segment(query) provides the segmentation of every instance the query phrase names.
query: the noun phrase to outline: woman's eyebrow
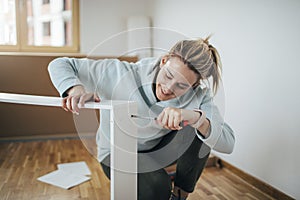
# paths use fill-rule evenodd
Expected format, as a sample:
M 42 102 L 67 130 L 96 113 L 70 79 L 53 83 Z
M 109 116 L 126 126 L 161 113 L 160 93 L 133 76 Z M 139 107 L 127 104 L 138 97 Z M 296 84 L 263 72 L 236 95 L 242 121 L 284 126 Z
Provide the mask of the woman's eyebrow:
M 174 78 L 174 76 L 168 68 L 166 68 L 167 72 L 169 73 L 172 78 Z

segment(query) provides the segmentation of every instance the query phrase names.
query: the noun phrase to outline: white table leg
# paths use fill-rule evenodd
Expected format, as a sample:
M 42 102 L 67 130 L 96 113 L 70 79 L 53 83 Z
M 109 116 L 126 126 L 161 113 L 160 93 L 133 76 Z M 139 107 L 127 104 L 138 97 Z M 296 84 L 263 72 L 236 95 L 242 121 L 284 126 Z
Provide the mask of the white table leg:
M 130 115 L 137 112 L 137 107 L 136 103 L 128 103 L 128 105 L 120 105 L 114 106 L 110 113 L 111 113 L 111 124 L 110 128 L 111 134 L 111 200 L 122 200 L 126 199 L 131 200 L 137 200 L 137 128 L 132 119 Z

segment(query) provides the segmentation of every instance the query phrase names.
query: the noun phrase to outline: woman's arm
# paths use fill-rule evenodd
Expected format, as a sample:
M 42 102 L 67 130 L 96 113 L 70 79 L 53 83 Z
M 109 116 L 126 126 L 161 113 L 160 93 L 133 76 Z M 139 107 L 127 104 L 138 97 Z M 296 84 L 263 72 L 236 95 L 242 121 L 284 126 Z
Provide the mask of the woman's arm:
M 101 61 L 96 61 L 87 59 L 65 58 L 58 58 L 49 63 L 48 69 L 49 73 L 52 82 L 60 94 L 64 98 L 62 102 L 62 108 L 66 111 L 70 111 L 78 115 L 80 105 L 83 106 L 86 101 L 100 101 L 99 97 L 95 95 L 96 81 L 94 80 L 100 79 L 96 76 L 101 74 L 101 67 L 97 67 L 99 73 L 92 74 L 91 71 L 95 71 L 96 65 L 101 64 Z
M 165 128 L 173 130 L 179 130 L 183 128 L 179 125 L 183 120 L 189 125 L 195 128 L 195 131 L 198 137 L 210 147 L 216 151 L 223 153 L 232 153 L 235 141 L 233 130 L 225 123 L 223 118 L 219 112 L 219 110 L 216 105 L 214 105 L 212 97 L 209 90 L 207 90 L 199 109 L 202 111 L 198 111 L 168 107 L 164 109 L 162 113 L 158 117 L 158 122 Z
M 206 114 L 206 119 L 196 131 L 197 134 L 200 139 L 205 142 L 208 146 L 216 151 L 223 153 L 232 153 L 234 147 L 235 139 L 233 130 L 230 127 L 224 120 L 220 113 L 218 108 L 213 102 L 213 98 L 210 90 L 206 90 L 206 93 L 200 106 L 200 109 Z
M 90 67 L 88 67 L 89 63 L 92 62 L 87 59 L 83 59 L 69 58 L 63 57 L 65 58 L 57 58 L 50 62 L 48 66 L 48 71 L 52 82 L 55 87 L 63 98 L 67 96 L 66 90 L 67 91 L 71 88 L 77 85 L 84 85 L 84 82 L 87 82 L 88 77 L 90 73 L 89 74 Z

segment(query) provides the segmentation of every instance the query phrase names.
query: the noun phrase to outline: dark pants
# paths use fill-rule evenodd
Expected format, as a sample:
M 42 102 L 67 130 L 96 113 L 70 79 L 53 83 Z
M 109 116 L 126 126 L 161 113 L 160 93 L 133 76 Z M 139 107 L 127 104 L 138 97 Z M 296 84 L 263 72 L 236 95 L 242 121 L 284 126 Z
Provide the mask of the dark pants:
M 179 131 L 173 131 L 164 137 L 159 144 L 149 151 L 143 151 L 138 153 L 138 200 L 154 200 L 152 199 L 161 200 L 168 200 L 171 194 L 172 185 L 171 184 L 171 180 L 164 168 L 174 163 L 177 163 L 175 180 L 174 181 L 174 185 L 189 193 L 193 192 L 196 184 L 204 168 L 210 152 L 210 148 L 206 145 L 197 137 L 193 128 L 188 126 Z M 108 155 L 101 163 L 104 172 L 109 179 L 110 177 L 110 169 L 109 164 L 110 158 Z

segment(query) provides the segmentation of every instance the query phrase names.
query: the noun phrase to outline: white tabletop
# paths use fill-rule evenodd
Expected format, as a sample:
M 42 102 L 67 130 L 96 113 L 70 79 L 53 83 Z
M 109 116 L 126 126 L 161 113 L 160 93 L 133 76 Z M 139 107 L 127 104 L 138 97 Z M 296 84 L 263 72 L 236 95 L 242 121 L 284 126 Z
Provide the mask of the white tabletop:
M 0 102 L 14 103 L 23 104 L 37 105 L 46 106 L 51 106 L 60 107 L 62 104 L 62 98 L 60 97 L 49 96 L 45 96 L 18 94 L 4 93 L 0 93 Z M 97 102 L 87 102 L 84 107 L 84 108 L 93 109 L 112 109 L 113 107 L 114 106 L 123 104 L 127 104 L 130 102 L 128 101 L 122 101 L 112 100 L 114 101 L 108 100 L 103 100 L 105 101 Z

